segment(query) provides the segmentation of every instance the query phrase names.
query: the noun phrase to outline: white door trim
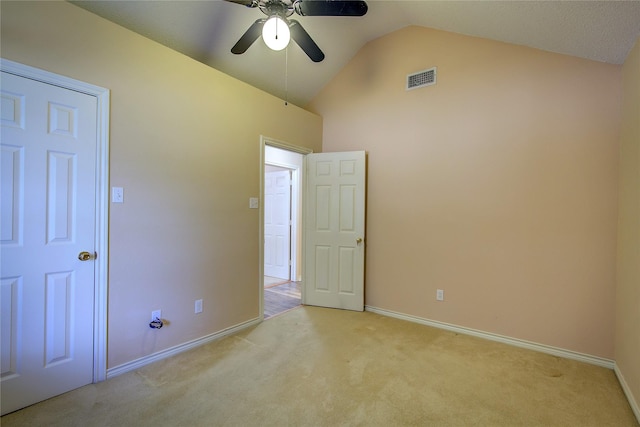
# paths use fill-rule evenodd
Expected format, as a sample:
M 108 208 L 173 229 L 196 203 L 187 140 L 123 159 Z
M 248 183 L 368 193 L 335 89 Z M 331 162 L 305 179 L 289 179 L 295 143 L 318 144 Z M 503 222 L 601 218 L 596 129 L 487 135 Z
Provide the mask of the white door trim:
M 95 262 L 94 340 L 93 382 L 98 382 L 106 379 L 107 358 L 107 316 L 108 254 L 109 162 L 109 117 L 110 91 L 107 89 L 1 58 L 0 63 L 0 69 L 8 73 L 93 96 L 97 98 L 97 121 L 96 194 L 96 234 L 95 239 L 98 256 Z
M 289 151 L 305 155 L 312 153 L 314 151 L 307 148 L 294 145 L 261 135 L 259 144 L 260 154 L 260 198 L 264 197 L 265 184 L 264 180 L 265 172 L 265 146 L 267 145 Z M 264 199 L 259 205 L 259 284 L 259 314 L 260 320 L 264 320 Z M 304 179 L 304 170 L 299 171 L 301 175 L 302 199 L 297 201 L 304 206 L 304 190 L 305 186 Z M 303 237 L 303 250 L 302 257 L 304 260 L 304 234 Z M 301 233 L 304 226 L 301 226 L 298 232 Z M 302 167 L 304 169 L 304 161 Z

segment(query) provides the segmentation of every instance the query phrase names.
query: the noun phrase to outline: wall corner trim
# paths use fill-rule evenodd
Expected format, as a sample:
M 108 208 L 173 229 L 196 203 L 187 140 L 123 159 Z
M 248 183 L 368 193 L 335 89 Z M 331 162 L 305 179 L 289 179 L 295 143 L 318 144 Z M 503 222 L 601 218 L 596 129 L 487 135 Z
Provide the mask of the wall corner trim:
M 614 363 L 614 371 L 619 382 L 622 388 L 634 414 L 640 424 L 640 407 L 625 379 L 621 371 L 616 363 Z
M 556 356 L 596 365 L 610 369 L 614 369 L 614 361 L 609 359 L 598 357 L 542 344 L 482 331 L 410 315 L 370 306 L 365 306 L 365 311 L 367 311 L 386 316 L 421 324 L 462 334 L 469 335 L 518 347 L 532 350 Z
M 200 338 L 177 345 L 154 353 L 111 368 L 107 370 L 107 379 L 138 369 L 149 364 L 178 354 L 233 334 L 245 329 L 261 323 L 261 318 L 256 318 L 205 336 Z

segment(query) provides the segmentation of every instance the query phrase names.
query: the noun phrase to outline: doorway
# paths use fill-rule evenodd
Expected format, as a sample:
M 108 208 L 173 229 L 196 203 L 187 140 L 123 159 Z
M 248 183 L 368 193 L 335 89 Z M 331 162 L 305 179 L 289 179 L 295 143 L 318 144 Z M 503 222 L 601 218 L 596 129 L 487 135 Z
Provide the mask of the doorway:
M 261 288 L 262 316 L 266 319 L 299 306 L 302 300 L 301 282 L 302 278 L 302 243 L 301 239 L 302 197 L 302 173 L 305 151 L 274 140 L 263 138 L 261 142 L 263 155 L 262 169 L 263 231 L 264 242 L 262 262 L 263 275 Z
M 297 198 L 299 204 L 292 202 L 291 235 L 291 255 L 290 281 L 300 283 L 301 304 L 364 311 L 364 265 L 366 241 L 365 237 L 366 153 L 362 151 L 314 154 L 309 150 L 261 137 L 260 194 L 265 199 L 265 170 L 269 153 L 278 149 L 279 153 L 296 158 L 298 162 L 274 161 L 274 165 L 291 170 L 292 186 L 299 184 L 297 190 L 292 190 L 292 199 Z M 265 283 L 269 283 L 270 279 L 265 280 L 264 238 L 265 234 L 265 207 L 266 201 L 260 204 L 260 238 L 263 242 L 259 256 L 260 266 L 259 294 L 260 316 L 265 319 Z M 303 239 L 303 221 L 305 235 Z

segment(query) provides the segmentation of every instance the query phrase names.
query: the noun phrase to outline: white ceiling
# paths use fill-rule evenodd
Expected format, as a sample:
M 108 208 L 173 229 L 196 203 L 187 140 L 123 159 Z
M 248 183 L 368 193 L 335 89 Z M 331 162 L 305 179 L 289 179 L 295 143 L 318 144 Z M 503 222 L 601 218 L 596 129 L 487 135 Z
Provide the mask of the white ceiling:
M 220 0 L 194 1 L 92 1 L 72 1 L 77 5 L 274 95 L 304 107 L 367 42 L 409 25 L 416 25 L 507 42 L 614 64 L 622 64 L 640 34 L 640 0 L 609 1 L 434 1 L 368 0 L 369 12 L 363 17 L 303 17 L 294 15 L 324 52 L 326 60 L 314 64 L 293 41 L 286 53 L 270 51 L 259 39 L 243 55 L 234 55 L 229 50 L 253 22 L 264 16 L 259 10 Z

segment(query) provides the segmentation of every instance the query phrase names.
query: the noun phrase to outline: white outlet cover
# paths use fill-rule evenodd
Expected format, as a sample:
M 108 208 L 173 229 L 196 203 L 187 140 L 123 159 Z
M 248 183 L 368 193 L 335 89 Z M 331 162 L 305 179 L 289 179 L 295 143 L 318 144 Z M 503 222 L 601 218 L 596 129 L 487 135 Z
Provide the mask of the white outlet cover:
M 123 201 L 124 196 L 123 189 L 122 187 L 112 187 L 112 203 L 123 203 L 124 199 Z

